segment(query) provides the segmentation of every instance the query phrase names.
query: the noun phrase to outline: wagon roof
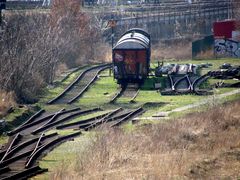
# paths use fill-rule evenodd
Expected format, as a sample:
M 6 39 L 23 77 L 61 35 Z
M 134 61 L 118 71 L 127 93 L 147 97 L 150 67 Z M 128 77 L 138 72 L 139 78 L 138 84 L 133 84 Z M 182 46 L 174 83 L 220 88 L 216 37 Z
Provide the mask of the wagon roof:
M 119 40 L 116 45 L 113 49 L 148 49 L 150 45 L 150 36 L 145 33 L 147 32 L 143 33 L 137 29 L 138 30 L 134 29 L 126 32 Z

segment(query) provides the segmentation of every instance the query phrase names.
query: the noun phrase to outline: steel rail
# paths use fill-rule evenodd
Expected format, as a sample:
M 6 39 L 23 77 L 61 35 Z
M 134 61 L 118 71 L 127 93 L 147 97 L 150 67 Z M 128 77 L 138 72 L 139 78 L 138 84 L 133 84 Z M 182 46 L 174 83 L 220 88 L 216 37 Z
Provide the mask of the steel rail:
M 174 82 L 172 78 L 171 75 L 168 75 L 168 77 L 170 80 L 170 86 L 172 91 L 176 90 L 175 89 L 174 84 Z
M 128 92 L 128 90 L 131 91 L 131 87 L 130 88 L 128 84 L 123 86 L 122 86 L 120 91 L 116 93 L 114 97 L 108 102 L 110 103 L 114 103 L 116 100 L 124 95 L 124 93 Z M 138 84 L 138 87 L 134 88 L 132 88 L 135 92 L 136 90 L 136 92 L 132 97 L 129 102 L 131 103 L 135 101 L 134 100 L 137 96 L 139 92 L 140 87 Z
M 24 142 L 23 142 L 17 146 L 16 146 L 12 149 L 10 150 L 12 151 L 9 151 L 5 158 L 6 159 L 10 156 L 11 156 L 15 153 L 28 146 L 31 144 L 36 143 L 34 142 L 38 141 L 39 137 L 37 138 L 35 138 L 28 140 Z M 51 133 L 53 134 L 49 134 L 42 137 L 42 141 L 43 140 L 59 135 L 56 133 Z
M 131 113 L 129 112 L 127 113 L 126 113 L 116 116 L 107 118 L 103 120 L 99 120 L 91 121 L 83 123 L 82 123 L 75 129 L 83 129 L 87 131 L 88 130 L 104 123 L 112 121 L 117 120 L 126 116 Z M 116 113 L 115 111 L 114 113 Z
M 140 91 L 139 88 L 137 91 L 130 101 L 130 103 L 134 103 L 136 98 Z
M 18 133 L 13 139 L 10 144 L 5 153 L 0 162 L 0 163 L 4 161 L 4 160 L 7 156 L 9 152 L 10 152 L 13 147 L 13 146 L 17 144 L 17 140 L 18 142 L 21 137 L 22 136 Z
M 32 144 L 37 141 L 38 141 L 39 138 L 35 138 L 28 140 L 24 142 L 23 142 L 17 146 L 16 146 L 10 151 L 8 153 L 5 158 L 5 159 L 9 160 L 7 159 L 11 159 L 8 157 L 11 156 L 16 153 L 20 151 L 22 149 L 30 145 L 31 144 Z M 42 138 L 44 140 L 50 138 L 51 138 L 58 135 L 57 133 L 54 133 L 46 135 Z
M 80 81 L 84 76 L 87 72 L 98 68 L 110 65 L 112 64 L 106 64 L 102 65 L 91 67 L 82 72 L 71 84 L 66 87 L 68 88 L 63 89 L 65 90 L 53 99 L 47 102 L 47 104 L 51 104 L 53 103 L 62 97 L 68 92 L 72 89 L 72 87 Z
M 106 66 L 105 66 L 98 70 L 96 74 L 95 75 L 87 85 L 82 89 L 80 93 L 67 102 L 69 104 L 73 103 L 75 101 L 81 97 L 87 90 L 96 80 L 100 72 L 105 70 L 111 67 L 112 66 L 108 65 Z
M 141 107 L 137 108 L 139 109 L 134 110 L 126 116 L 116 122 L 109 127 L 112 127 L 119 126 L 119 125 L 133 117 L 139 115 L 144 112 L 143 108 Z
M 201 76 L 198 80 L 194 85 L 194 92 L 198 95 L 208 95 L 213 93 L 208 89 L 199 89 L 200 85 L 208 80 L 210 77 L 209 75 L 205 75 Z
M 59 113 L 63 113 L 61 112 L 65 111 L 65 108 L 64 108 L 55 113 L 53 117 L 51 118 L 45 123 L 41 126 L 36 129 L 36 131 L 39 129 L 41 129 L 51 123 L 62 114 Z
M 94 109 L 82 110 L 80 111 L 70 115 L 59 120 L 46 125 L 47 126 L 45 126 L 41 128 L 39 128 L 31 132 L 33 133 L 30 134 L 36 134 L 40 132 L 45 131 L 45 130 L 53 127 L 57 125 L 58 124 L 62 123 L 75 117 L 81 115 L 96 111 L 100 110 L 100 108 L 92 108 Z
M 21 127 L 19 127 L 15 129 L 14 130 L 7 133 L 9 135 L 13 135 L 26 129 L 33 126 L 43 122 L 44 121 L 45 121 L 50 118 L 51 118 L 56 114 L 54 113 L 49 115 L 48 115 L 38 120 L 27 124 Z M 58 114 L 61 115 L 74 112 L 74 111 L 78 111 L 81 109 L 79 108 L 74 108 L 69 110 L 63 111 L 60 113 Z
M 107 115 L 102 118 L 103 119 L 97 120 L 95 121 L 90 124 L 86 127 L 84 127 L 84 131 L 85 130 L 88 130 L 93 128 L 101 124 L 103 124 L 110 120 L 110 118 L 118 113 L 124 109 L 120 108 L 122 107 L 118 108 L 114 110 Z M 79 126 L 79 128 L 83 128 L 83 127 Z
M 176 86 L 182 81 L 186 78 L 186 75 L 182 77 L 174 82 L 173 85 L 172 90 L 176 91 Z
M 42 133 L 39 138 L 36 144 L 34 149 L 30 155 L 29 158 L 36 152 L 40 145 L 42 139 L 44 135 L 44 133 Z
M 32 166 L 34 162 L 42 153 L 42 152 L 51 147 L 57 144 L 59 144 L 68 139 L 73 138 L 80 135 L 81 134 L 80 130 L 79 132 L 73 133 L 69 135 L 63 136 L 60 137 L 46 144 L 41 147 L 36 151 L 34 153 L 29 159 L 26 164 L 25 167 L 28 168 Z
M 27 124 L 32 122 L 38 117 L 42 115 L 42 113 L 46 112 L 44 111 L 46 110 L 42 109 L 40 110 L 30 117 L 29 119 L 19 126 L 19 128 Z
M 128 87 L 125 86 L 123 87 L 122 87 L 120 91 L 117 93 L 115 95 L 109 102 L 110 103 L 114 103 L 118 98 L 122 96 L 122 95 L 126 89 Z
M 175 91 L 178 93 L 182 93 L 182 91 L 180 91 L 177 87 L 176 89 L 177 85 L 178 85 L 186 79 L 188 84 L 188 88 L 185 89 L 186 92 L 190 92 L 193 91 L 193 86 L 191 80 L 190 81 L 189 77 L 187 73 L 185 76 L 175 82 Z
M 29 150 L 27 151 L 26 151 L 20 154 L 10 158 L 1 162 L 0 164 L 0 168 L 2 168 L 8 165 L 21 159 L 30 155 L 32 151 L 33 150 Z
M 31 168 L 25 170 L 9 176 L 7 177 L 2 178 L 1 180 L 12 180 L 16 179 L 20 180 L 21 178 L 21 180 L 26 179 L 33 176 L 37 174 L 42 174 L 40 173 L 46 172 L 49 170 L 47 169 L 43 169 L 38 166 L 35 166 Z
M 106 116 L 110 113 L 108 112 L 109 113 L 105 113 L 101 115 L 100 115 L 90 118 L 86 119 L 71 123 L 69 123 L 57 126 L 56 129 L 63 129 L 69 127 L 78 125 L 87 123 L 97 120 Z
M 92 130 L 91 129 L 96 127 L 107 123 L 108 122 L 116 121 L 117 120 L 121 119 L 126 116 L 130 114 L 132 112 L 128 112 L 126 113 L 125 113 L 121 115 L 113 117 L 108 118 L 103 121 L 97 121 L 97 122 L 93 124 L 89 123 L 90 124 L 83 124 L 78 127 L 80 129 L 84 129 L 86 131 Z

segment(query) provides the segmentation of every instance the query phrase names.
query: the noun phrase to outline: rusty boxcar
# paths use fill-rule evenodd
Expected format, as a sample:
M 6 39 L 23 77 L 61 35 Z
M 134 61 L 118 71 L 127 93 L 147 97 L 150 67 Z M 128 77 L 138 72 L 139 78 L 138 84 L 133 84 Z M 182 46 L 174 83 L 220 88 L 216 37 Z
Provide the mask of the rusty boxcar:
M 113 66 L 114 78 L 117 79 L 118 84 L 137 83 L 143 83 L 147 76 L 148 76 L 150 63 L 151 47 L 150 35 L 145 31 L 141 29 L 135 28 L 133 28 L 124 33 L 116 44 L 114 48 L 113 46 L 112 52 Z

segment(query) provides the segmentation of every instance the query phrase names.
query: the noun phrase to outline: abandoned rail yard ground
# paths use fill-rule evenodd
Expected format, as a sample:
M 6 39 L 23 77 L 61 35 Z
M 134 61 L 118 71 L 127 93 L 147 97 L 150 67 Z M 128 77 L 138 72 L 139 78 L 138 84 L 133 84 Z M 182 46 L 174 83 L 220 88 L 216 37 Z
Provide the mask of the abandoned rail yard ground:
M 33 179 L 63 179 L 67 177 L 87 179 L 113 178 L 124 179 L 128 177 L 153 179 L 166 177 L 187 178 L 205 177 L 209 175 L 215 177 L 239 177 L 239 172 L 231 171 L 224 160 L 229 156 L 233 157 L 234 168 L 240 167 L 238 162 L 234 160 L 235 156 L 229 154 L 237 154 L 239 146 L 239 132 L 224 129 L 223 134 L 235 137 L 236 142 L 224 144 L 219 138 L 217 127 L 222 128 L 226 127 L 239 128 L 239 112 L 236 112 L 239 106 L 240 94 L 239 89 L 233 88 L 214 88 L 214 95 L 199 96 L 194 94 L 180 95 L 161 95 L 158 89 L 154 89 L 154 83 L 164 84 L 164 77 L 158 77 L 150 76 L 140 88 L 137 94 L 135 93 L 121 97 L 110 103 L 112 99 L 120 89 L 108 68 L 97 73 L 99 65 L 81 67 L 55 81 L 53 86 L 48 86 L 40 96 L 39 102 L 35 104 L 35 108 L 30 113 L 28 108 L 24 107 L 15 110 L 6 117 L 9 134 L 16 138 L 19 132 L 24 138 L 18 138 L 19 143 L 12 142 L 14 148 L 11 150 L 11 144 L 6 146 L 10 147 L 6 154 L 1 156 L 1 162 L 20 172 L 19 166 L 23 166 L 23 157 L 29 157 L 26 161 L 29 167 L 33 167 L 31 172 L 23 172 L 27 174 L 44 172 L 47 167 L 49 172 L 35 176 Z M 239 59 L 226 59 L 189 60 L 181 61 L 168 60 L 164 63 L 175 63 L 184 64 L 188 63 L 201 64 L 213 64 L 207 68 L 202 69 L 202 74 L 219 68 L 223 63 L 227 62 L 233 65 L 239 65 Z M 79 92 L 67 92 L 55 102 L 51 101 L 64 91 L 71 83 L 75 86 L 71 90 L 77 89 Z M 12 164 L 8 159 L 15 149 L 20 149 L 16 154 L 21 156 L 17 162 Z M 76 95 L 83 89 L 87 90 L 73 103 L 65 104 Z M 210 145 L 201 147 L 208 152 L 203 156 L 200 150 L 193 149 L 203 145 L 205 141 Z M 33 144 L 29 142 L 38 142 L 35 146 L 35 153 L 29 154 L 25 151 L 33 148 Z M 178 163 L 171 171 L 167 171 L 170 161 Z M 9 136 L 1 136 L 1 145 L 7 142 Z M 208 85 L 214 85 L 218 80 L 209 79 Z M 219 176 L 213 172 L 213 167 L 218 166 Z M 156 143 L 156 149 L 151 151 L 151 143 Z M 74 137 L 74 141 L 69 141 L 59 145 L 61 140 L 63 142 Z M 28 143 L 25 149 L 21 149 L 21 143 Z M 60 145 L 49 152 L 49 146 Z M 226 176 L 222 173 L 221 168 L 227 168 Z M 152 62 L 151 67 L 155 68 L 159 62 Z M 38 157 L 42 156 L 42 152 L 48 153 L 39 161 Z M 119 170 L 128 166 L 133 166 L 128 170 Z M 234 82 L 234 80 L 225 80 L 225 84 Z M 0 170 L 8 171 L 3 164 Z M 222 146 L 213 154 L 217 145 Z M 38 111 L 36 115 L 29 119 L 30 115 Z M 46 146 L 41 146 L 41 143 L 50 144 Z M 154 161 L 155 152 L 158 160 Z M 148 168 L 144 170 L 144 162 Z M 121 127 L 116 131 L 115 126 Z M 191 161 L 186 160 L 194 156 Z M 42 169 L 38 169 L 38 162 Z M 159 170 L 156 166 L 163 166 Z M 94 173 L 89 172 L 92 167 Z M 84 73 L 86 78 L 80 76 Z M 38 110 L 43 108 L 46 112 Z M 136 96 L 133 101 L 131 96 Z M 94 130 L 95 126 L 101 127 Z M 95 69 L 92 73 L 89 69 Z M 231 109 L 229 102 L 233 104 Z M 218 125 L 212 126 L 219 121 Z M 81 129 L 82 135 L 78 134 Z M 170 144 L 165 147 L 164 143 Z M 162 159 L 166 166 L 161 163 Z M 207 142 L 205 138 L 210 138 Z M 225 136 L 224 141 L 228 141 Z M 163 143 L 160 148 L 159 143 Z M 182 151 L 186 148 L 187 152 Z M 209 141 L 213 142 L 211 146 Z
M 25 179 L 70 179 L 75 180 L 84 179 L 144 179 L 148 180 L 163 179 L 240 179 L 240 35 L 240 0 L 106 0 L 24 0 L 10 1 L 0 0 L 0 180 Z

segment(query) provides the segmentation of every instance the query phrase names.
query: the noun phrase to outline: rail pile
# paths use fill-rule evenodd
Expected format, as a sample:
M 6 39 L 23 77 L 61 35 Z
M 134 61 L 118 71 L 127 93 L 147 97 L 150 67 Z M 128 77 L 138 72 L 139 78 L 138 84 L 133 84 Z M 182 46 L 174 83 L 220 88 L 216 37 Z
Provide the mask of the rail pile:
M 168 75 L 167 80 L 167 84 L 166 82 L 167 87 L 163 90 L 161 92 L 162 95 L 170 95 L 183 94 L 194 93 L 198 95 L 207 95 L 212 94 L 212 90 L 210 88 L 208 89 L 202 89 L 201 86 L 211 77 L 207 75 L 200 76 L 196 76 L 187 74 L 183 76 L 178 76 Z
M 103 127 L 101 126 L 108 127 L 114 127 L 119 125 L 134 118 L 134 117 L 138 116 L 144 112 L 143 108 L 142 107 L 135 109 L 132 110 L 128 109 L 124 109 L 120 107 L 116 109 L 98 116 L 78 121 L 72 123 L 68 123 L 57 126 L 56 129 L 70 129 L 81 130 L 85 130 L 87 131 L 97 127 Z
M 210 64 L 195 65 L 193 64 L 186 64 L 182 65 L 178 64 L 170 64 L 163 66 L 163 64 L 161 65 L 155 69 L 155 74 L 157 77 L 161 77 L 164 75 L 168 75 L 165 79 L 165 88 L 161 90 L 161 94 L 164 95 L 170 95 L 181 94 L 194 93 L 198 95 L 205 95 L 212 94 L 212 92 L 210 88 L 206 89 L 203 89 L 202 86 L 207 84 L 207 80 L 211 77 L 208 74 L 204 75 L 200 75 L 200 68 L 206 68 L 210 66 Z
M 228 66 L 230 67 L 222 68 L 220 69 L 222 70 L 210 71 L 209 70 L 208 75 L 214 78 L 219 79 L 235 79 L 233 78 L 240 80 L 240 66 L 233 66 L 229 64 Z
M 5 149 L 0 152 L 0 179 L 4 180 L 9 179 L 9 180 L 16 179 L 25 179 L 40 173 L 46 172 L 48 169 L 43 169 L 38 166 L 37 162 L 44 154 L 51 150 L 56 146 L 62 143 L 67 140 L 72 139 L 75 137 L 80 135 L 82 133 L 79 131 L 65 136 L 60 136 L 56 133 L 45 135 L 43 132 L 40 136 L 28 138 L 25 137 L 19 133 L 15 135 Z
M 145 111 L 141 108 L 132 110 L 120 108 L 115 109 L 90 118 L 79 121 L 71 122 L 74 118 L 84 115 L 96 112 L 102 110 L 98 108 L 87 109 L 83 110 L 79 108 L 75 108 L 71 109 L 61 109 L 53 113 L 47 112 L 43 109 L 37 112 L 21 125 L 12 131 L 8 132 L 9 138 L 9 142 L 0 150 L 0 179 L 25 179 L 47 171 L 47 169 L 43 169 L 38 166 L 38 161 L 50 151 L 60 144 L 68 140 L 71 140 L 80 135 L 82 130 L 88 131 L 94 128 L 103 126 L 115 127 L 143 113 Z M 62 136 L 57 133 L 47 133 L 48 129 L 73 129 L 77 132 Z

